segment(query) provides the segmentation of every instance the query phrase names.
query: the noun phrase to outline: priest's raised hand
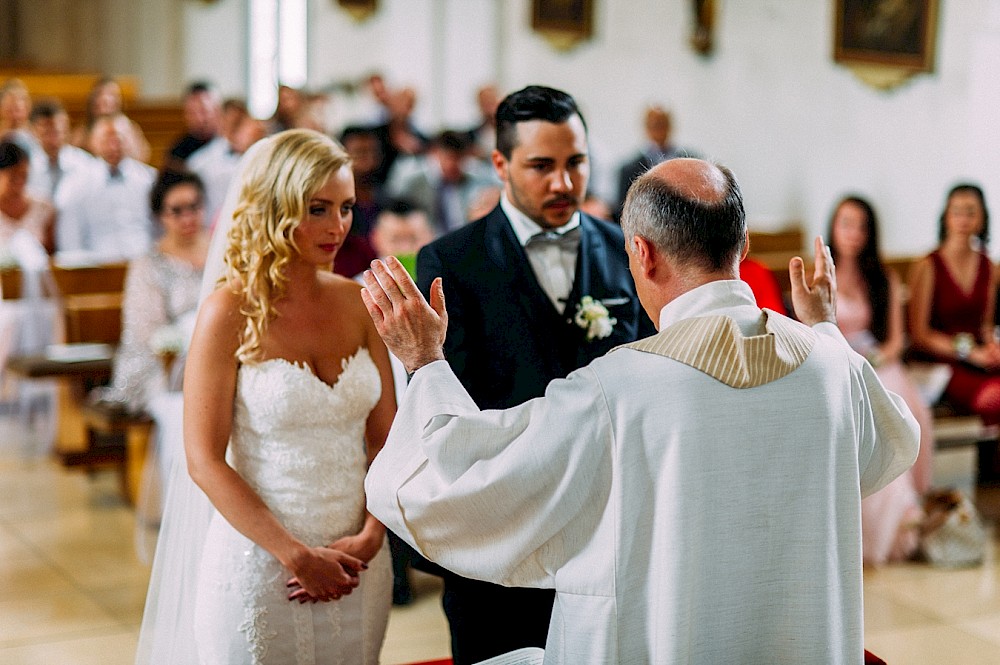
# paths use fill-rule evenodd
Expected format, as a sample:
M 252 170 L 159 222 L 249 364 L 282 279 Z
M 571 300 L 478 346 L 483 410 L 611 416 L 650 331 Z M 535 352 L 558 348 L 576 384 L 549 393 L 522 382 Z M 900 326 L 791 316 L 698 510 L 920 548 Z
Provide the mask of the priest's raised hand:
M 442 280 L 438 277 L 431 286 L 431 304 L 426 301 L 401 263 L 394 256 L 384 260 L 373 261 L 371 270 L 366 270 L 363 276 L 366 286 L 361 292 L 364 303 L 388 349 L 401 360 L 407 372 L 411 374 L 421 367 L 432 362 L 445 359 L 443 347 L 447 331 L 448 318 L 444 298 Z

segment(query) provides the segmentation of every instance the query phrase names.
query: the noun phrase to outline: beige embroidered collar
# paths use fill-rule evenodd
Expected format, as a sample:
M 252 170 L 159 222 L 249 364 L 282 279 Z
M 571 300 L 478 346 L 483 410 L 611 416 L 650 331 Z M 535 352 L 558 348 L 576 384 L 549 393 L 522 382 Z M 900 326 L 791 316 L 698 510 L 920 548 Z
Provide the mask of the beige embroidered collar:
M 765 330 L 764 334 L 745 337 L 733 319 L 720 315 L 690 318 L 673 324 L 653 336 L 617 348 L 628 348 L 664 356 L 692 367 L 734 388 L 752 388 L 780 379 L 793 371 L 805 361 L 816 340 L 816 334 L 807 326 L 770 311 L 763 309 L 759 329 Z

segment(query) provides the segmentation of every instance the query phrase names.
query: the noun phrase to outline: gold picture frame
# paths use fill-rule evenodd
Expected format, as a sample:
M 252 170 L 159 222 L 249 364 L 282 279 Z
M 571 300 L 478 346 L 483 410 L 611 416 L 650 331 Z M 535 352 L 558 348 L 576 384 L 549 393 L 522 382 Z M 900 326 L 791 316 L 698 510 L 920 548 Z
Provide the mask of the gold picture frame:
M 336 0 L 336 3 L 356 21 L 361 22 L 365 21 L 376 13 L 378 9 L 378 0 Z
M 913 73 L 933 71 L 937 32 L 938 0 L 836 0 L 835 19 L 834 61 L 846 65 L 881 66 Z
M 594 0 L 532 0 L 532 15 L 531 22 L 532 28 L 559 50 L 567 50 L 590 38 L 593 33 Z

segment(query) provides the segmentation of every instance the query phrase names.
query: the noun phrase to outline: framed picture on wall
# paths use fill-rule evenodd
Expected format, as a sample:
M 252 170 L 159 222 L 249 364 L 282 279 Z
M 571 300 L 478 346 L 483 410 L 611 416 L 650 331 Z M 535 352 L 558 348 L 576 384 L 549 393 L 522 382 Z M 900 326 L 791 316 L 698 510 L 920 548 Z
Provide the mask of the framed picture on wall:
M 882 65 L 905 69 L 915 72 L 928 72 L 933 70 L 937 26 L 938 0 L 835 0 L 835 21 L 834 60 L 839 63 Z
M 355 20 L 362 21 L 372 16 L 378 10 L 378 0 L 336 0 L 337 4 L 354 18 Z
M 575 41 L 585 40 L 591 37 L 593 30 L 593 0 L 532 0 L 532 28 L 539 32 L 560 34 Z

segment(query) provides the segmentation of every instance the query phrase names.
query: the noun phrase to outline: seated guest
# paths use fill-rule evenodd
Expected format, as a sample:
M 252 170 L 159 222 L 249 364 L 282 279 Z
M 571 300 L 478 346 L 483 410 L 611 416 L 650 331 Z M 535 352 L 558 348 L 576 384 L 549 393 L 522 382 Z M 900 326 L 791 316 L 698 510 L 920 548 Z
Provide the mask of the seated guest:
M 63 183 L 77 170 L 87 168 L 92 162 L 92 156 L 84 150 L 68 143 L 69 123 L 68 115 L 57 99 L 42 99 L 33 105 L 30 116 L 30 125 L 39 147 L 31 156 L 31 167 L 29 173 L 28 188 L 37 195 L 45 198 L 58 207 L 59 196 Z
M 185 94 L 183 102 L 185 129 L 185 134 L 178 138 L 170 148 L 164 166 L 164 170 L 187 171 L 187 160 L 193 153 L 207 144 L 219 133 L 222 101 L 217 91 L 208 82 L 197 82 L 190 85 Z
M 1000 424 L 1000 345 L 994 337 L 994 315 L 996 292 L 996 274 L 985 250 L 989 232 L 989 216 L 982 190 L 974 184 L 959 184 L 950 191 L 940 221 L 938 248 L 915 265 L 910 275 L 910 297 L 908 308 L 912 348 L 925 357 L 952 365 L 952 377 L 945 390 L 945 398 L 957 408 L 980 415 L 986 424 Z
M 740 279 L 749 285 L 759 308 L 766 308 L 781 314 L 786 314 L 786 310 L 780 287 L 772 272 L 763 264 L 746 256 L 739 265 L 739 273 Z
M 377 217 L 381 209 L 383 183 L 379 180 L 378 171 L 383 160 L 382 145 L 374 129 L 370 127 L 351 125 L 343 129 L 340 138 L 341 143 L 350 157 L 355 178 L 356 201 L 353 213 L 352 234 L 367 237 L 373 228 Z
M 24 440 L 26 452 L 43 453 L 51 449 L 55 436 L 58 412 L 55 381 L 50 379 L 16 381 L 5 371 L 8 359 L 14 355 L 42 353 L 47 345 L 61 341 L 63 318 L 58 300 L 58 292 L 50 271 L 48 255 L 42 243 L 51 242 L 53 207 L 48 203 L 34 198 L 25 192 L 29 168 L 29 155 L 13 141 L 0 141 L 0 270 L 20 269 L 20 293 L 6 293 L 0 287 L 0 401 L 16 404 L 18 414 L 26 427 Z
M 8 238 L 20 229 L 27 230 L 50 254 L 54 245 L 54 231 L 55 209 L 49 202 L 35 197 L 26 190 L 30 171 L 30 156 L 17 143 L 4 139 L 0 144 L 0 241 Z
M 409 87 L 396 90 L 386 89 L 379 99 L 384 105 L 388 118 L 385 123 L 371 128 L 380 145 L 381 160 L 374 174 L 376 181 L 381 185 L 386 183 L 397 159 L 402 157 L 422 154 L 427 148 L 428 140 L 414 125 L 412 121 L 413 112 L 416 104 L 416 91 Z
M 421 248 L 433 240 L 433 235 L 427 214 L 424 210 L 405 199 L 399 199 L 389 202 L 379 216 L 370 238 L 372 246 L 379 258 L 391 256 L 397 257 L 411 275 L 415 277 L 416 256 Z
M 480 113 L 480 121 L 473 127 L 466 131 L 472 144 L 472 152 L 475 157 L 489 164 L 491 153 L 496 145 L 496 111 L 502 97 L 496 85 L 489 84 L 481 87 L 477 90 L 476 100 Z
M 289 85 L 280 84 L 278 88 L 277 104 L 273 115 L 267 122 L 268 133 L 275 133 L 294 128 L 296 117 L 303 108 L 305 100 L 302 91 Z
M 217 214 L 223 203 L 231 181 L 236 172 L 241 157 L 252 144 L 266 135 L 266 127 L 263 122 L 254 118 L 247 113 L 244 106 L 241 117 L 235 117 L 236 112 L 230 108 L 228 122 L 224 123 L 222 133 L 214 138 L 207 144 L 190 155 L 187 161 L 188 170 L 201 178 L 205 186 L 206 198 L 204 221 L 210 227 L 214 224 Z
M 91 149 L 97 158 L 90 167 L 79 172 L 66 182 L 61 201 L 61 213 L 56 234 L 56 251 L 75 253 L 94 260 L 113 261 L 135 258 L 145 253 L 151 245 L 153 234 L 148 205 L 150 189 L 156 177 L 156 172 L 152 167 L 126 156 L 124 149 L 128 120 L 122 115 L 102 117 L 96 121 L 91 133 Z
M 29 117 L 31 106 L 31 99 L 27 88 L 20 79 L 13 78 L 7 80 L 0 88 L 0 139 L 13 141 L 31 155 L 37 148 L 37 144 L 30 130 L 29 123 Z
M 903 311 L 900 282 L 896 274 L 882 263 L 878 246 L 878 223 L 872 206 L 862 198 L 848 196 L 838 204 L 831 219 L 827 235 L 836 269 L 838 295 L 836 304 L 838 325 L 852 348 L 870 361 L 884 385 L 903 398 L 920 425 L 920 452 L 914 465 L 884 488 L 862 501 L 862 541 L 864 562 L 875 565 L 910 558 L 918 547 L 917 529 L 922 517 L 922 496 L 930 488 L 933 447 L 933 421 L 929 410 L 901 363 L 904 341 Z
M 644 121 L 644 129 L 647 141 L 642 149 L 619 168 L 618 177 L 618 210 L 624 203 L 625 196 L 632 182 L 656 164 L 673 158 L 694 156 L 689 152 L 679 148 L 671 142 L 672 124 L 671 114 L 661 106 L 651 106 L 646 109 Z
M 441 235 L 465 225 L 470 219 L 469 210 L 484 190 L 498 190 L 498 184 L 492 173 L 485 170 L 485 166 L 471 155 L 471 144 L 467 134 L 446 129 L 434 137 L 426 154 L 397 161 L 387 186 L 389 196 L 408 199 L 429 212 L 436 235 Z
M 140 412 L 155 394 L 166 389 L 177 389 L 182 375 L 183 353 L 193 328 L 203 270 L 208 248 L 208 236 L 203 225 L 204 188 L 199 178 L 191 173 L 164 172 L 159 178 L 150 192 L 150 208 L 162 227 L 162 236 L 148 253 L 130 262 L 124 289 L 121 342 L 115 355 L 112 384 L 95 392 L 93 398 L 117 403 L 130 412 Z M 170 346 L 178 358 L 168 370 L 162 358 Z
M 71 144 L 82 149 L 90 150 L 90 131 L 98 118 L 109 115 L 125 114 L 121 87 L 114 78 L 105 77 L 98 80 L 90 90 L 87 100 L 84 123 L 73 130 L 70 139 Z M 123 124 L 122 129 L 125 155 L 143 163 L 148 160 L 150 155 L 150 146 L 141 128 L 137 123 L 129 119 L 127 124 Z

